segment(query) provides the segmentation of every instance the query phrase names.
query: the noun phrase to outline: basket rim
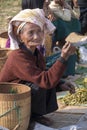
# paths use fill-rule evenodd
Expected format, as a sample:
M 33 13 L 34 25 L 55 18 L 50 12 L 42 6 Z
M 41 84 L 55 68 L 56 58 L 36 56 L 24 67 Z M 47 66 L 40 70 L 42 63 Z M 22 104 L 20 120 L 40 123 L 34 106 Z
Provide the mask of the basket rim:
M 6 84 L 10 85 L 14 85 L 21 86 L 21 85 L 25 87 L 27 87 L 27 91 L 24 93 L 25 92 L 19 93 L 13 93 L 15 94 L 11 93 L 1 93 L 0 91 L 0 101 L 4 100 L 3 101 L 5 100 L 6 102 L 7 100 L 12 101 L 15 99 L 15 100 L 19 100 L 23 99 L 30 96 L 28 95 L 31 95 L 31 88 L 28 86 L 24 84 L 17 83 L 7 82 L 0 82 L 0 85 L 6 85 Z

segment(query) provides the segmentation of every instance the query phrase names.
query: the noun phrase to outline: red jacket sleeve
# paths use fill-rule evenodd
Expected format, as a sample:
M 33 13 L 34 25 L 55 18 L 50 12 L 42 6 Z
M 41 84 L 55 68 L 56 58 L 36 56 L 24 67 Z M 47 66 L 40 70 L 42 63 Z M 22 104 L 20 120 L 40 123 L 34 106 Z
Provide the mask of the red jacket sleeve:
M 20 53 L 16 54 L 15 53 L 11 55 L 6 64 L 4 67 L 4 68 L 1 73 L 3 73 L 0 76 L 0 81 L 7 81 L 7 80 L 11 81 L 15 80 L 19 79 L 17 80 L 22 80 L 34 83 L 42 88 L 46 88 L 47 89 L 55 87 L 58 83 L 63 74 L 65 69 L 65 65 L 59 61 L 57 60 L 48 71 L 43 70 L 39 67 L 36 64 L 35 59 L 32 58 L 28 56 L 24 56 L 26 55 Z M 10 69 L 7 70 L 5 69 L 5 66 Z M 9 65 L 10 62 L 10 67 Z M 9 77 L 10 75 L 10 79 Z M 4 73 L 6 74 L 3 74 Z

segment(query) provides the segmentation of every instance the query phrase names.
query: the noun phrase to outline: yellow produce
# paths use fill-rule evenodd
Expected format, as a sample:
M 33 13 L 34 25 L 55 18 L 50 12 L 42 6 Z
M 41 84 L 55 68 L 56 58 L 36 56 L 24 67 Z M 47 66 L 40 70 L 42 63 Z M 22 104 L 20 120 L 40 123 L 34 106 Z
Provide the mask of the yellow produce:
M 68 94 L 64 97 L 59 100 L 61 101 L 66 105 L 76 105 L 87 104 L 87 88 L 80 88 L 78 89 L 77 89 L 75 94 L 69 94 L 71 93 Z
M 83 83 L 84 81 L 84 87 L 87 88 L 87 77 L 85 77 Z

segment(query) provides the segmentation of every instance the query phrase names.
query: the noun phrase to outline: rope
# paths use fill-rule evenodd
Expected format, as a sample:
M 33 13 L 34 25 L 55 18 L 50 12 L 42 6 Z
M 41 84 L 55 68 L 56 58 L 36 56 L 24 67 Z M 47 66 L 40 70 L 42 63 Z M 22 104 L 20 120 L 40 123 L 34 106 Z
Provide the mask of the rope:
M 13 130 L 16 130 L 20 125 L 21 116 L 19 115 L 21 115 L 20 112 L 20 107 L 16 105 L 16 102 L 14 102 L 14 104 L 13 108 L 12 108 L 4 113 L 0 115 L 0 118 L 10 113 L 11 111 L 16 110 L 18 118 L 18 123 Z
M 12 111 L 15 110 L 19 111 L 17 110 L 19 110 L 19 106 L 16 106 L 16 102 L 14 102 L 14 107 L 9 110 L 6 112 L 0 115 L 0 118 L 6 115 Z

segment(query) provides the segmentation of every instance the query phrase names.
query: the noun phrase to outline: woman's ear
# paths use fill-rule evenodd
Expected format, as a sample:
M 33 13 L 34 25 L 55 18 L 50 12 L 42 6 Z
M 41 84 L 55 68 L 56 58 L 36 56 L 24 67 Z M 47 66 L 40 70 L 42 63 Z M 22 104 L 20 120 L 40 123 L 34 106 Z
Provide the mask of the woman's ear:
M 20 43 L 23 43 L 22 34 L 20 33 L 19 32 L 18 36 L 17 36 Z

